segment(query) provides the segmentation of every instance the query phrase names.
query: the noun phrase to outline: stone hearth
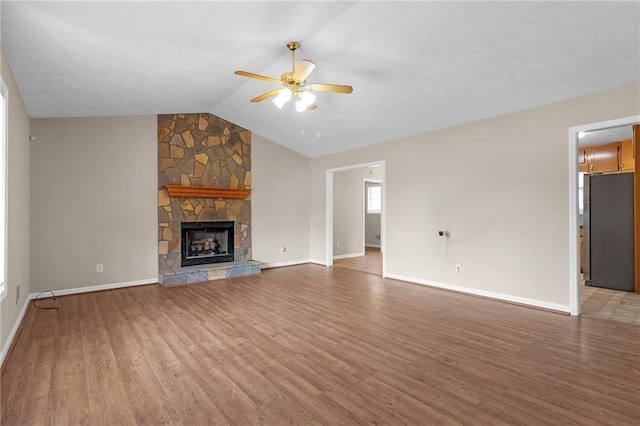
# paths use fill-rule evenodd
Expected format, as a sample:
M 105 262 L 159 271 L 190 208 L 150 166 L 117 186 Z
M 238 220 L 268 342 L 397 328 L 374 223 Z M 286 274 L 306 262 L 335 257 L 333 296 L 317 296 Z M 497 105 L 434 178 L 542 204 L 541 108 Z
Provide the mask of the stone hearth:
M 166 286 L 201 282 L 233 277 L 261 273 L 261 263 L 254 261 L 246 261 L 244 262 L 233 262 L 183 267 L 163 270 L 159 275 L 159 283 Z

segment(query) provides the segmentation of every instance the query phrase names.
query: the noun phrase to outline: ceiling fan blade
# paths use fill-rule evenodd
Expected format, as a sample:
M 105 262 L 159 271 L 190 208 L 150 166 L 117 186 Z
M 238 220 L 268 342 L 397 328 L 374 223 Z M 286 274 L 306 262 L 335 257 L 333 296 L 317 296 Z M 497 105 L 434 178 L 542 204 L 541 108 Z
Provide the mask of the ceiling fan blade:
M 271 91 L 270 91 L 251 99 L 251 102 L 260 102 L 269 98 L 275 96 L 279 93 L 280 89 L 276 89 Z
M 302 59 L 295 70 L 293 74 L 293 78 L 299 81 L 304 81 L 308 77 L 315 67 L 315 63 L 306 59 Z
M 308 86 L 310 90 L 315 91 L 325 92 L 342 93 L 349 94 L 353 92 L 353 87 L 346 85 L 325 84 L 317 83 L 310 83 Z
M 318 105 L 314 103 L 310 105 L 305 109 L 310 110 L 314 110 L 318 108 Z
M 236 73 L 234 74 L 238 75 L 251 78 L 258 79 L 278 84 L 281 84 L 281 80 L 270 77 L 257 74 L 239 70 L 234 72 Z

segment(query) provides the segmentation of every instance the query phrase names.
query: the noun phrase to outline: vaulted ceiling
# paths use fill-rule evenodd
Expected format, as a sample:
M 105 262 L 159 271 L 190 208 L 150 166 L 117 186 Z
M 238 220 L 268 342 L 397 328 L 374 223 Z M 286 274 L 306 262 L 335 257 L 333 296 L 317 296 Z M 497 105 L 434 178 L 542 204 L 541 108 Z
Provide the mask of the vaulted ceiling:
M 310 157 L 332 153 L 538 106 L 640 81 L 640 2 L 180 2 L 1 2 L 1 40 L 28 111 L 32 118 L 130 115 L 187 112 L 210 112 Z M 274 88 L 274 84 L 235 76 L 237 69 L 278 77 L 292 66 L 286 43 L 295 39 L 302 44 L 297 56 L 315 61 L 317 66 L 308 80 L 315 82 L 353 85 L 353 95 L 317 93 L 318 109 L 297 114 L 291 102 L 280 111 L 269 101 L 250 103 L 249 99 Z

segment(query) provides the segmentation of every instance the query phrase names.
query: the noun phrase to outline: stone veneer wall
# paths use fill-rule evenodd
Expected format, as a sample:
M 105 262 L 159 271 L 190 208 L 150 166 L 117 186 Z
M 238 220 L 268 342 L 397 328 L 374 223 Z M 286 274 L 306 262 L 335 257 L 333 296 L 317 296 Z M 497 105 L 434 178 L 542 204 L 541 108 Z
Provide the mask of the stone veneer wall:
M 181 237 L 180 232 L 181 222 L 194 222 L 227 220 L 235 222 L 235 262 L 241 262 L 252 259 L 251 244 L 251 207 L 250 196 L 246 199 L 226 199 L 169 197 L 164 185 L 171 184 L 189 186 L 198 186 L 247 189 L 251 188 L 251 135 L 249 131 L 210 114 L 194 114 L 158 115 L 158 203 L 159 271 L 180 269 L 181 259 Z

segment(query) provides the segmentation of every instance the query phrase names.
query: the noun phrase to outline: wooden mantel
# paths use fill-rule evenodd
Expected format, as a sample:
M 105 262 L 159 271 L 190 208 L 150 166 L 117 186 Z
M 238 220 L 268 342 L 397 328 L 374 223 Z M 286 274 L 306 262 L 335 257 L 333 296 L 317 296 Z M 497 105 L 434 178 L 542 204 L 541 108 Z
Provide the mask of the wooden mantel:
M 164 185 L 170 197 L 206 198 L 246 199 L 250 191 L 249 189 L 235 189 L 229 188 L 185 186 L 181 185 Z

